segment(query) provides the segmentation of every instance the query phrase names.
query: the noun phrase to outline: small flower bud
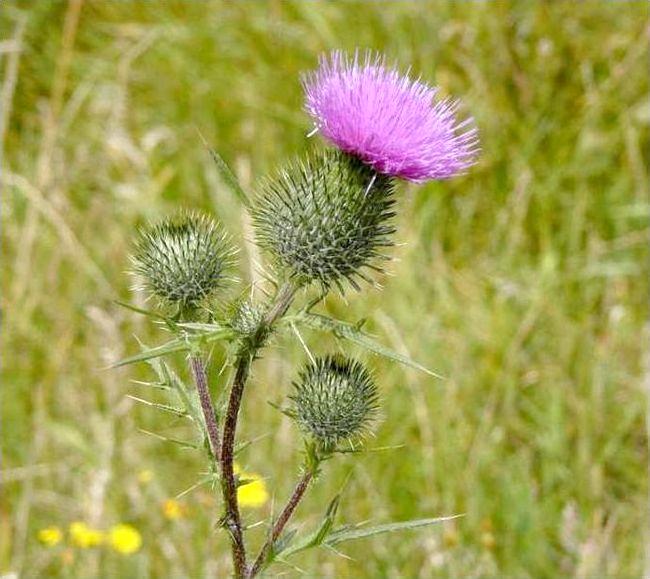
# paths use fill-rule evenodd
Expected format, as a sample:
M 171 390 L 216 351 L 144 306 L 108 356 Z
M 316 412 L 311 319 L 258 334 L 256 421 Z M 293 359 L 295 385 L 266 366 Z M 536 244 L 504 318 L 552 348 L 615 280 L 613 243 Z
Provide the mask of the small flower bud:
M 394 182 L 390 177 L 378 174 L 357 159 L 336 151 L 327 151 L 309 158 L 305 163 L 293 163 L 274 180 L 266 182 L 253 210 L 253 217 L 258 243 L 272 253 L 293 276 L 305 282 L 317 281 L 327 288 L 334 282 L 342 291 L 342 281 L 347 280 L 358 290 L 357 277 L 369 280 L 360 270 L 365 267 L 380 270 L 374 262 L 385 257 L 381 253 L 382 249 L 392 244 L 389 238 L 395 229 L 389 224 L 392 213 Z
M 255 333 L 258 329 L 263 319 L 267 309 L 261 305 L 257 305 L 248 299 L 240 302 L 235 306 L 230 322 L 231 327 L 242 336 L 249 336 Z
M 359 438 L 368 432 L 378 413 L 379 401 L 376 385 L 367 369 L 359 362 L 338 356 L 329 356 L 317 359 L 314 364 L 309 364 L 301 371 L 298 382 L 294 382 L 294 392 L 290 397 L 292 404 L 291 412 L 302 429 L 309 434 L 324 447 L 331 449 L 344 440 Z
M 167 219 L 158 224 L 140 232 L 133 258 L 134 272 L 143 278 L 143 288 L 167 303 L 177 305 L 182 309 L 193 309 L 224 286 L 228 279 L 227 272 L 233 262 L 234 252 L 229 243 L 226 236 L 215 221 L 207 216 L 191 213 L 183 213 L 176 217 Z

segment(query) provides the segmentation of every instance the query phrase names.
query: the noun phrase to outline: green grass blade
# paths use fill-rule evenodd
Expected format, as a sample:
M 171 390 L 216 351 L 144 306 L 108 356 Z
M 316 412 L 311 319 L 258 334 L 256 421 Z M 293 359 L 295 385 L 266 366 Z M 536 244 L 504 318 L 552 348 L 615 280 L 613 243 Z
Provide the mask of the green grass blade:
M 240 184 L 238 180 L 230 168 L 216 150 L 211 147 L 201 133 L 199 131 L 199 136 L 210 153 L 220 176 L 223 182 L 245 207 L 250 207 L 250 201 L 246 193 Z

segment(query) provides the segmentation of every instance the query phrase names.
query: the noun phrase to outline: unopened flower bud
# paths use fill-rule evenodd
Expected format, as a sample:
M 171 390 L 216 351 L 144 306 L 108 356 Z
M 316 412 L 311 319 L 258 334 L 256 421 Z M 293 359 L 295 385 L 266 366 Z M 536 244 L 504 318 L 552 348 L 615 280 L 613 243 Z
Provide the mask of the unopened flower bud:
M 381 251 L 391 245 L 390 236 L 395 230 L 391 224 L 394 182 L 390 177 L 380 175 L 357 159 L 336 151 L 326 151 L 310 158 L 305 162 L 293 163 L 274 180 L 267 181 L 253 209 L 253 217 L 258 243 L 272 253 L 283 267 L 299 280 L 306 282 L 316 281 L 325 287 L 335 284 L 343 291 L 342 281 L 348 280 L 358 290 L 357 278 L 369 280 L 362 269 L 368 267 L 380 271 L 377 262 L 385 257 Z
M 183 213 L 176 217 L 167 219 L 158 224 L 140 232 L 133 258 L 134 272 L 142 278 L 143 288 L 167 303 L 178 305 L 181 309 L 194 308 L 224 286 L 228 278 L 227 272 L 233 262 L 234 253 L 225 235 L 215 221 L 208 217 L 192 213 Z
M 307 365 L 300 374 L 298 382 L 294 382 L 294 391 L 290 398 L 292 402 L 291 412 L 301 428 L 326 448 L 333 448 L 343 440 L 358 439 L 368 432 L 377 417 L 379 406 L 379 400 L 377 388 L 368 370 L 359 362 L 338 356 L 327 356 Z

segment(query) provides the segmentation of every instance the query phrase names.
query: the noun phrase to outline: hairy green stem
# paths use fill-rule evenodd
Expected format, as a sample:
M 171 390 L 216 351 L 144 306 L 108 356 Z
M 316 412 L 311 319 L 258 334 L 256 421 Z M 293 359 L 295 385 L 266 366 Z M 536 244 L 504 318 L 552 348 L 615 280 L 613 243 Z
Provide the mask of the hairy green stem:
M 234 449 L 238 416 L 244 390 L 250 371 L 250 367 L 258 349 L 263 345 L 264 338 L 278 319 L 285 314 L 297 290 L 297 286 L 291 282 L 286 282 L 278 289 L 275 299 L 250 340 L 243 345 L 237 359 L 235 372 L 224 422 L 223 443 L 221 454 L 222 492 L 225 505 L 224 524 L 230 535 L 235 578 L 241 579 L 247 576 L 246 551 L 237 496 L 237 483 L 234 473 Z
M 210 447 L 213 458 L 218 463 L 221 451 L 219 433 L 216 416 L 209 390 L 205 365 L 204 360 L 199 356 L 193 354 L 190 358 L 190 364 L 192 373 L 197 390 L 203 414 Z
M 314 475 L 313 471 L 306 470 L 296 485 L 292 494 L 284 508 L 278 517 L 272 528 L 270 535 L 260 551 L 247 576 L 250 579 L 256 576 L 263 568 L 271 551 L 304 495 Z

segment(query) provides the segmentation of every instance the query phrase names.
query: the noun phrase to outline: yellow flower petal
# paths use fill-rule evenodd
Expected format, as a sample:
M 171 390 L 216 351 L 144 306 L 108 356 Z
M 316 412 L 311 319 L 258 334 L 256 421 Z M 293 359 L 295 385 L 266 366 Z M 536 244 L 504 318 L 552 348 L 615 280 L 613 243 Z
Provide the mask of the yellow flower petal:
M 104 536 L 102 531 L 89 527 L 86 523 L 77 521 L 70 524 L 69 531 L 72 544 L 80 548 L 85 549 L 97 546 L 103 543 Z
M 153 478 L 153 472 L 149 469 L 144 469 L 140 471 L 139 470 L 137 477 L 138 482 L 142 485 L 145 485 L 149 483 Z
M 181 518 L 185 515 L 186 511 L 185 505 L 173 499 L 168 499 L 163 502 L 162 506 L 162 510 L 165 517 L 170 520 L 176 520 Z
M 109 536 L 110 543 L 114 550 L 122 554 L 127 555 L 137 552 L 142 547 L 142 539 L 141 535 L 137 529 L 130 525 L 124 524 L 115 525 L 110 531 Z
M 52 547 L 56 545 L 61 542 L 63 538 L 63 534 L 59 527 L 54 526 L 50 526 L 39 530 L 37 534 L 37 539 L 43 544 L 48 547 Z
M 237 492 L 238 501 L 241 506 L 257 508 L 266 503 L 269 497 L 265 482 L 258 474 L 239 473 L 240 480 L 247 480 L 252 481 L 238 487 Z

